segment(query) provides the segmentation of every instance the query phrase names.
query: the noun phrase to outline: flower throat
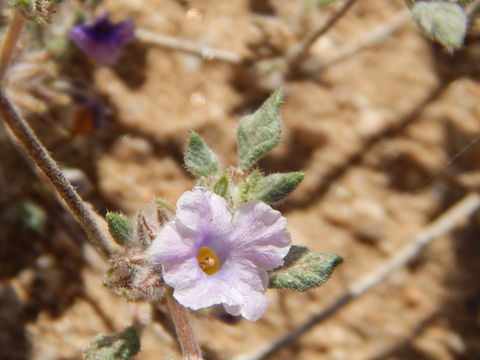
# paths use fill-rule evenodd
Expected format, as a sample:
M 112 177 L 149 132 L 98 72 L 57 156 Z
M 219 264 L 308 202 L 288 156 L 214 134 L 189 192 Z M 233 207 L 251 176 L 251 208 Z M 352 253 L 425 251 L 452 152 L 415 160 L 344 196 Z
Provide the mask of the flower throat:
M 197 260 L 199 265 L 203 272 L 208 275 L 212 275 L 218 272 L 220 268 L 220 262 L 217 255 L 214 250 L 207 247 L 202 247 L 199 251 L 197 256 Z

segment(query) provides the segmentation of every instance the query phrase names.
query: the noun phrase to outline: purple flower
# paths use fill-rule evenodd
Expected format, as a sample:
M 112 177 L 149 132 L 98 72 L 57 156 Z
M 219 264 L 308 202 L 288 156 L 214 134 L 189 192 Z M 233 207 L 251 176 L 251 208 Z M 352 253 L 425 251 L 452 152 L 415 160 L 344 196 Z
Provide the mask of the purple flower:
M 68 31 L 68 37 L 83 51 L 101 65 L 110 65 L 114 63 L 118 56 L 124 44 L 133 39 L 135 28 L 134 22 L 131 18 L 116 24 L 112 24 L 109 19 L 109 15 L 106 14 L 94 20 L 91 24 L 82 24 L 74 26 Z
M 163 275 L 165 283 L 174 288 L 174 297 L 181 304 L 194 310 L 217 304 L 223 304 L 227 312 L 233 315 L 241 315 L 247 319 L 254 321 L 260 318 L 268 307 L 268 299 L 263 295 L 268 285 L 268 276 L 267 271 L 283 265 L 283 259 L 289 250 L 291 241 L 289 232 L 285 228 L 286 220 L 280 213 L 261 201 L 251 201 L 240 205 L 232 216 L 225 199 L 203 188 L 197 188 L 183 194 L 178 201 L 176 219 L 166 224 L 152 244 L 149 252 L 153 262 L 163 267 Z

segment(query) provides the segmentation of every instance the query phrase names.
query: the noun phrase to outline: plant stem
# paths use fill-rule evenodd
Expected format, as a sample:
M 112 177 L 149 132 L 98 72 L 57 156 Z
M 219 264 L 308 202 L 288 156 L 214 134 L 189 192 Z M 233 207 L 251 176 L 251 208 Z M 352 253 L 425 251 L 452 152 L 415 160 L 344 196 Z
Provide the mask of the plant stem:
M 174 299 L 171 291 L 167 296 L 167 304 L 176 330 L 177 338 L 181 348 L 182 354 L 182 360 L 201 360 L 203 359 L 198 342 L 194 333 L 188 310 L 180 304 Z
M 293 68 L 297 66 L 306 56 L 310 48 L 316 40 L 330 30 L 343 16 L 348 10 L 355 2 L 357 0 L 346 0 L 340 9 L 329 18 L 325 24 L 323 24 L 315 29 L 309 34 L 303 38 L 300 42 L 294 45 L 285 55 L 285 59 L 287 64 L 289 68 Z
M 19 10 L 14 10 L 13 15 L 8 27 L 0 54 L 0 84 L 3 80 L 9 64 L 14 52 L 17 43 L 25 22 L 23 15 L 21 14 Z
M 220 61 L 236 65 L 240 65 L 247 60 L 235 53 L 227 50 L 210 47 L 206 45 L 198 44 L 189 40 L 162 34 L 157 33 L 146 29 L 137 28 L 136 33 L 137 38 L 145 42 L 154 44 L 162 47 L 168 49 L 179 51 L 198 56 L 205 60 Z
M 340 62 L 350 57 L 367 48 L 377 46 L 390 38 L 390 36 L 396 32 L 409 21 L 411 21 L 411 16 L 409 11 L 405 9 L 405 10 L 399 12 L 380 25 L 372 29 L 367 30 L 357 38 L 352 41 L 338 47 L 329 57 L 324 60 L 320 60 L 320 64 L 313 69 L 316 74 L 324 69 Z
M 5 91 L 0 88 L 0 115 L 27 152 L 29 156 L 44 173 L 56 191 L 65 202 L 69 209 L 81 224 L 89 239 L 101 254 L 107 257 L 112 254 L 114 250 L 112 244 L 105 230 L 99 225 L 98 216 L 81 198 L 74 188 L 66 179 L 53 159 L 25 120 L 20 116 L 6 96 Z

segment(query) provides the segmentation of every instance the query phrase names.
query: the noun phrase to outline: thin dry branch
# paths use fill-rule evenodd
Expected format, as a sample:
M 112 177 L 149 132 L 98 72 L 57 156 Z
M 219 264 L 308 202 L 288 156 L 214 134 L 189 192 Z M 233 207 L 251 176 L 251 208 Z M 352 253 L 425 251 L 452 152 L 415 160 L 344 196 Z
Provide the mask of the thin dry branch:
M 473 22 L 480 12 L 480 1 L 475 1 L 467 7 L 466 12 L 469 19 Z
M 441 311 L 436 310 L 431 312 L 426 316 L 425 316 L 415 324 L 414 328 L 409 331 L 409 332 L 404 338 L 400 339 L 394 344 L 374 355 L 367 360 L 385 360 L 392 359 L 397 351 L 401 350 L 402 348 L 406 346 L 424 331 L 427 326 L 430 325 L 435 318 Z
M 56 191 L 65 202 L 72 213 L 81 224 L 89 239 L 99 252 L 106 257 L 112 254 L 114 250 L 112 244 L 105 230 L 99 225 L 99 217 L 81 198 L 75 189 L 66 179 L 53 159 L 25 120 L 19 114 L 8 99 L 3 89 L 0 89 L 0 115 L 21 144 L 30 157 L 35 163 L 45 174 Z
M 198 56 L 205 60 L 212 61 L 220 61 L 236 65 L 241 65 L 246 60 L 236 53 L 230 51 L 211 47 L 204 45 L 200 45 L 194 42 L 176 37 L 157 33 L 146 29 L 138 28 L 136 31 L 136 36 L 139 40 L 157 45 L 164 48 L 179 51 Z
M 357 0 L 346 0 L 342 7 L 329 18 L 326 23 L 322 24 L 313 30 L 310 34 L 306 35 L 303 39 L 292 47 L 285 55 L 285 60 L 289 68 L 293 68 L 297 66 L 307 55 L 311 47 L 317 39 L 329 31 L 346 13 L 355 2 Z
M 13 14 L 5 36 L 0 54 L 0 83 L 3 81 L 5 74 L 14 52 L 19 38 L 25 23 L 25 20 L 22 14 L 18 10 L 14 10 Z
M 262 349 L 252 354 L 237 357 L 233 360 L 259 360 L 264 359 L 286 346 L 293 343 L 301 336 L 309 330 L 323 321 L 335 314 L 347 304 L 363 295 L 386 279 L 394 272 L 404 267 L 419 255 L 422 250 L 430 243 L 441 236 L 446 234 L 466 221 L 476 210 L 480 208 L 480 196 L 476 193 L 470 193 L 441 215 L 431 223 L 415 238 L 401 249 L 372 274 L 362 279 L 353 285 L 345 294 L 340 297 L 324 310 L 310 317 L 310 319 L 303 324 L 279 339 L 267 345 Z
M 359 37 L 338 48 L 331 56 L 324 60 L 320 60 L 320 66 L 315 68 L 315 71 L 321 71 L 321 70 L 353 56 L 362 50 L 379 45 L 385 41 L 392 35 L 404 26 L 407 22 L 411 21 L 411 16 L 408 10 L 404 10 L 381 24 L 375 28 L 369 31 L 366 31 Z

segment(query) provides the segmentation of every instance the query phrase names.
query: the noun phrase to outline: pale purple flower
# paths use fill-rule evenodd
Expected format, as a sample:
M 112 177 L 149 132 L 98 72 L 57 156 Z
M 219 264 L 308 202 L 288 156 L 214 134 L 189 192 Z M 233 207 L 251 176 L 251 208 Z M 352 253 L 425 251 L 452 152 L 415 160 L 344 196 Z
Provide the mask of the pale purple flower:
M 98 63 L 102 65 L 110 65 L 114 63 L 120 53 L 123 46 L 134 38 L 135 25 L 133 19 L 130 18 L 116 24 L 111 23 L 109 19 L 109 13 L 95 19 L 89 24 L 82 24 L 73 26 L 68 33 L 68 37 L 85 53 L 92 58 Z
M 163 267 L 163 275 L 165 283 L 174 289 L 174 297 L 181 304 L 194 310 L 217 304 L 223 304 L 227 312 L 233 315 L 241 315 L 247 319 L 254 321 L 260 318 L 268 307 L 268 299 L 263 295 L 268 285 L 268 271 L 283 265 L 283 259 L 289 250 L 291 241 L 289 232 L 285 228 L 286 220 L 280 213 L 261 201 L 252 201 L 239 205 L 233 215 L 230 210 L 225 199 L 203 188 L 196 188 L 181 195 L 177 205 L 176 219 L 166 224 L 152 244 L 149 253 L 154 263 Z

